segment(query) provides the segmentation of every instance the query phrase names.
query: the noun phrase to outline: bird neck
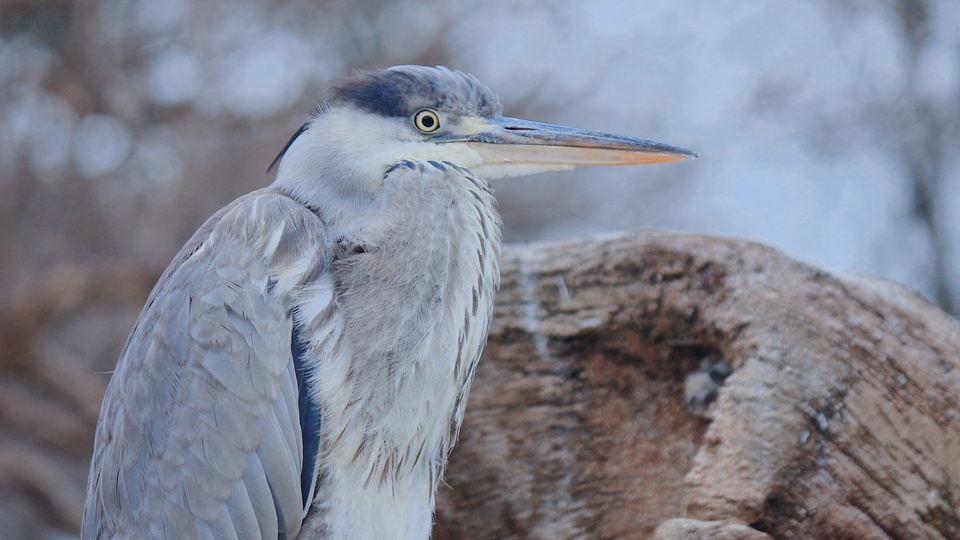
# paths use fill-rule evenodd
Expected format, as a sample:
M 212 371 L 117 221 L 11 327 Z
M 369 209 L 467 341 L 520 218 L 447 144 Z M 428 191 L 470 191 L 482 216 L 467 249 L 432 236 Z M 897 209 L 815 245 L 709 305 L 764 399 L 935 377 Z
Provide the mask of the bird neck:
M 367 523 L 371 530 L 396 524 L 378 538 L 397 537 L 397 529 L 411 533 L 403 538 L 428 538 L 436 487 L 463 416 L 467 394 L 486 334 L 499 274 L 500 220 L 489 187 L 466 170 L 444 163 L 400 162 L 386 174 L 378 208 L 366 226 L 363 249 L 338 253 L 327 282 L 316 284 L 318 291 L 335 296 L 336 311 L 318 311 L 309 305 L 311 294 L 301 295 L 304 304 L 295 308 L 301 326 L 316 329 L 304 334 L 314 355 L 312 389 L 323 413 L 317 496 L 311 521 L 347 537 L 359 538 L 358 532 L 350 533 L 352 524 Z

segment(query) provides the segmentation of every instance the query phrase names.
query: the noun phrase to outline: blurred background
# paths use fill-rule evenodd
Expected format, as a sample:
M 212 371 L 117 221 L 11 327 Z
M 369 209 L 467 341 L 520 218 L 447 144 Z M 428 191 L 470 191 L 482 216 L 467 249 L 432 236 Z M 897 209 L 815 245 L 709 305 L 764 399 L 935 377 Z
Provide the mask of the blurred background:
M 475 74 L 499 94 L 508 115 L 640 136 L 698 150 L 698 161 L 648 167 L 587 169 L 495 182 L 509 242 L 649 226 L 755 238 L 834 271 L 874 273 L 905 283 L 954 315 L 960 308 L 960 3 L 955 0 L 596 1 L 487 2 L 434 0 L 235 0 L 0 0 L 0 538 L 69 538 L 76 535 L 98 405 L 121 347 L 152 285 L 177 250 L 206 217 L 237 196 L 270 183 L 266 167 L 310 112 L 329 82 L 353 70 L 405 63 L 442 64 Z

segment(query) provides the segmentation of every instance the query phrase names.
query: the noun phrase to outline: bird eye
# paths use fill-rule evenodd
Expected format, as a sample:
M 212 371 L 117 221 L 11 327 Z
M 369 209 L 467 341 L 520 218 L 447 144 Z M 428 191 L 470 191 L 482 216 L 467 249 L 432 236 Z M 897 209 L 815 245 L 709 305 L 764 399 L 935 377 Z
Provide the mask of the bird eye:
M 414 123 L 417 129 L 425 133 L 430 133 L 436 131 L 440 126 L 440 119 L 438 113 L 429 109 L 425 109 L 416 113 L 414 117 Z

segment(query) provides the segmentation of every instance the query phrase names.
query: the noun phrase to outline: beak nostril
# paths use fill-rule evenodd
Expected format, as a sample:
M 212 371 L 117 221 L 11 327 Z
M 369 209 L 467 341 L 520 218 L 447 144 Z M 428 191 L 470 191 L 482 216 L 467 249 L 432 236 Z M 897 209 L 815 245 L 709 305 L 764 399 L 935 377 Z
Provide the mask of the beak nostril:
M 535 131 L 535 128 L 519 126 L 505 126 L 504 129 L 510 131 Z

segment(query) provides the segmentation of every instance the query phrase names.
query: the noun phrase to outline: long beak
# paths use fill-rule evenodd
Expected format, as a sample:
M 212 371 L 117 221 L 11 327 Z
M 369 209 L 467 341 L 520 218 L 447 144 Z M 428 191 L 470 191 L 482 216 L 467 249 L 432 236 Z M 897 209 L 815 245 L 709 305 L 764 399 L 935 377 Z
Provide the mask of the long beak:
M 547 169 L 587 165 L 630 165 L 666 162 L 699 157 L 696 152 L 652 141 L 620 135 L 537 122 L 508 117 L 490 118 L 468 118 L 460 127 L 461 134 L 444 142 L 464 142 L 481 154 L 485 164 L 519 164 L 540 165 Z

